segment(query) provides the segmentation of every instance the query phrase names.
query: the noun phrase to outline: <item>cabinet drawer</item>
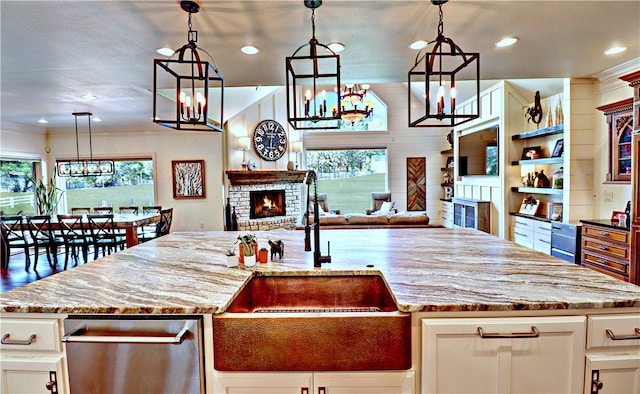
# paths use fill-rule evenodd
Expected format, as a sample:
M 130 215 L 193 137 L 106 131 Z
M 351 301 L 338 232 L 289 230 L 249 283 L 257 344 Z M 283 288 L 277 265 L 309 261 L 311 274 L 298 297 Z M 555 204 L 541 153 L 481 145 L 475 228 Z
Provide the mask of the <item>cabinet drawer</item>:
M 584 238 L 584 242 L 583 246 L 585 251 L 589 251 L 619 259 L 628 260 L 630 255 L 630 249 L 628 245 L 621 245 L 613 243 L 605 243 L 599 240 L 588 238 Z
M 640 346 L 640 314 L 624 314 L 626 315 L 588 316 L 587 345 L 588 349 L 596 347 Z M 606 333 L 608 329 L 612 334 Z M 616 338 L 612 339 L 611 334 Z
M 629 244 L 629 232 L 625 230 L 617 230 L 609 228 L 603 227 L 593 226 L 585 224 L 583 227 L 583 236 L 588 237 L 593 237 L 607 241 L 619 242 L 620 243 Z
M 621 279 L 628 280 L 629 272 L 629 261 L 621 261 L 590 253 L 590 252 L 583 250 L 582 257 L 582 265 L 597 268 L 603 272 L 616 274 L 622 277 Z
M 0 347 L 3 351 L 12 350 L 28 350 L 51 351 L 61 351 L 59 334 L 60 330 L 58 320 L 54 319 L 3 319 L 0 336 L 1 335 L 3 339 Z
M 535 220 L 533 222 L 534 231 L 542 233 L 551 234 L 551 224 L 550 222 L 546 222 Z
M 533 230 L 534 226 L 533 225 L 533 220 L 521 217 L 516 216 L 515 219 L 515 228 L 523 230 Z
M 548 236 L 540 236 L 542 235 L 536 233 L 534 236 L 533 248 L 534 250 L 542 252 L 546 254 L 550 254 L 551 252 L 551 246 L 550 237 Z

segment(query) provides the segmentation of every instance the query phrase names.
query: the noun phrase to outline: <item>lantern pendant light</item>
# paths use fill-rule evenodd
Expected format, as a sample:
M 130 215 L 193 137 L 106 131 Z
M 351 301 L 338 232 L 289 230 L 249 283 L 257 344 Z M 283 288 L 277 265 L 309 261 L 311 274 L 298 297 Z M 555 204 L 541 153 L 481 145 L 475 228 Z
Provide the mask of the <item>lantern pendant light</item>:
M 341 111 L 339 104 L 336 111 L 328 110 L 327 104 L 330 94 L 336 96 L 336 103 L 340 103 L 340 72 L 340 57 L 326 45 L 319 43 L 315 36 L 315 9 L 322 5 L 322 0 L 304 0 L 305 7 L 312 9 L 312 37 L 307 44 L 300 46 L 291 56 L 286 58 L 287 120 L 294 129 L 340 129 Z M 308 54 L 303 53 L 303 49 L 308 49 Z
M 180 48 L 168 59 L 154 59 L 153 122 L 178 130 L 205 131 L 223 132 L 223 112 L 224 80 L 210 54 L 201 48 L 197 48 L 197 31 L 192 29 L 191 15 L 199 12 L 199 6 L 195 1 L 184 0 L 180 2 L 182 9 L 188 13 L 188 42 Z M 201 53 L 206 54 L 210 61 L 202 59 Z M 216 108 L 217 113 L 211 114 L 213 108 Z
M 472 120 L 479 117 L 479 100 L 477 100 L 464 111 L 456 111 L 456 99 L 460 82 L 467 81 L 475 87 L 475 97 L 478 98 L 480 93 L 480 53 L 465 53 L 452 39 L 445 36 L 443 30 L 443 17 L 442 6 L 449 0 L 431 0 L 432 4 L 439 6 L 439 15 L 438 34 L 435 40 L 431 41 L 417 54 L 414 66 L 408 71 L 408 95 L 409 127 L 453 127 Z

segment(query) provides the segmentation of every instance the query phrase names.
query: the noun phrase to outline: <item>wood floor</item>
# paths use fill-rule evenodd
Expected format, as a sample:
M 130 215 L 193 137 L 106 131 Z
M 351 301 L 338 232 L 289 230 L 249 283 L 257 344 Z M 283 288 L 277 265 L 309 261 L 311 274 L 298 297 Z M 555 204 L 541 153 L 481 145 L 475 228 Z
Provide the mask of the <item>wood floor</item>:
M 25 257 L 24 253 L 13 250 L 9 262 L 8 270 L 1 269 L 0 272 L 1 279 L 0 284 L 0 294 L 35 281 L 55 274 L 64 270 L 64 249 L 61 248 L 60 252 L 57 257 L 58 261 L 57 265 L 53 267 L 48 263 L 46 255 L 43 253 L 38 257 L 37 272 L 33 270 L 33 265 L 34 255 L 31 256 L 31 266 L 28 272 L 25 271 Z M 75 263 L 70 256 L 67 269 L 72 269 Z M 91 261 L 93 257 L 93 253 L 89 253 L 88 259 Z M 83 264 L 82 258 L 80 258 L 78 264 Z

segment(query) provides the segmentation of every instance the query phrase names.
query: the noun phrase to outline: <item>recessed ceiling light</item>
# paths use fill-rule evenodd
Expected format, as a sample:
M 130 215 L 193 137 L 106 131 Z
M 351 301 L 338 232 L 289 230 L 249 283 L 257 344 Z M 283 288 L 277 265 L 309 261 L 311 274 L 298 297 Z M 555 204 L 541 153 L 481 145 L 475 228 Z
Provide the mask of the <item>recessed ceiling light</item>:
M 495 44 L 496 47 L 505 47 L 510 46 L 514 44 L 518 41 L 518 38 L 516 37 L 508 37 L 504 38 Z
M 259 49 L 254 46 L 250 45 L 249 45 L 241 47 L 241 51 L 245 54 L 252 55 L 258 54 L 259 53 Z
M 427 42 L 423 40 L 417 40 L 409 45 L 409 48 L 414 50 L 418 50 L 422 49 L 428 45 L 428 42 Z
M 83 99 L 88 100 L 96 100 L 97 98 L 97 96 L 90 94 L 86 94 L 82 96 Z
M 345 46 L 343 43 L 337 42 L 332 42 L 327 45 L 333 52 L 338 53 L 342 52 L 345 48 Z
M 171 48 L 165 47 L 160 48 L 156 49 L 156 52 L 161 55 L 169 57 L 173 55 L 174 54 L 174 50 Z
M 628 49 L 626 46 L 618 46 L 610 48 L 603 53 L 606 55 L 612 55 L 624 52 L 625 51 Z
M 96 122 L 100 122 L 102 121 L 101 118 L 97 117 L 95 117 L 95 116 L 91 118 L 91 120 Z
M 46 119 L 42 118 L 40 119 L 36 122 L 43 124 L 45 124 L 49 122 Z

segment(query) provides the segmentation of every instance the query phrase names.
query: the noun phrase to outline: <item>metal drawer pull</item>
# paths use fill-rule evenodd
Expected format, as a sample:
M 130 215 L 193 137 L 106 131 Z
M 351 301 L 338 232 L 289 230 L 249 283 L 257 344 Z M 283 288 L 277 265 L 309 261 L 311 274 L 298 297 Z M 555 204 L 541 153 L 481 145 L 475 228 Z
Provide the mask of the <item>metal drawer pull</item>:
M 539 337 L 539 333 L 538 329 L 534 326 L 531 327 L 531 332 L 523 333 L 511 333 L 507 334 L 493 333 L 485 333 L 482 327 L 478 327 L 477 330 L 478 335 L 482 338 L 488 339 L 505 338 L 535 338 Z
M 640 339 L 640 328 L 635 328 L 635 334 L 623 336 L 617 336 L 613 333 L 611 329 L 607 329 L 605 330 L 608 336 L 611 340 L 636 340 Z
M 129 336 L 125 335 L 121 336 L 116 335 L 110 336 L 98 336 L 84 335 L 89 331 L 84 328 L 79 328 L 74 330 L 62 337 L 62 342 L 81 342 L 104 343 L 140 343 L 171 344 L 182 344 L 184 337 L 189 331 L 189 327 L 187 323 L 174 337 L 162 336 Z
M 603 245 L 598 245 L 598 249 L 602 250 L 606 250 L 605 251 L 609 249 L 607 246 Z
M 26 346 L 30 345 L 34 342 L 36 338 L 36 334 L 32 334 L 27 340 L 9 340 L 10 334 L 5 334 L 0 341 L 1 344 L 8 345 L 26 345 Z
M 600 231 L 599 230 L 598 235 L 603 236 L 609 236 L 609 232 L 605 231 Z

